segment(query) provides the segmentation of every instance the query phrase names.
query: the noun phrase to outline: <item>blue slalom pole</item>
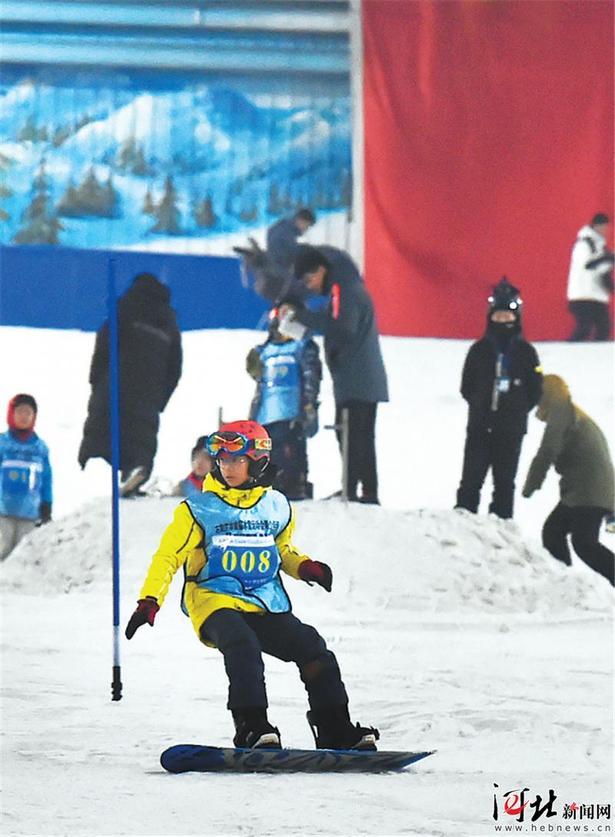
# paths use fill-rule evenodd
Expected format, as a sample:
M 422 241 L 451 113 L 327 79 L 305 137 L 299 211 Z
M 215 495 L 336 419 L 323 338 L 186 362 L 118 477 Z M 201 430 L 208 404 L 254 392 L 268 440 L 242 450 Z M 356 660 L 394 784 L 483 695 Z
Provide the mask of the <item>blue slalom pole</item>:
M 119 364 L 118 337 L 117 302 L 115 275 L 115 259 L 111 258 L 109 262 L 108 277 L 108 297 L 109 355 L 109 391 L 111 454 L 112 488 L 112 584 L 113 606 L 113 658 L 112 681 L 112 701 L 119 701 L 122 697 L 122 690 L 120 656 L 120 589 L 119 566 L 119 492 L 118 477 L 120 457 L 119 382 L 118 368 Z

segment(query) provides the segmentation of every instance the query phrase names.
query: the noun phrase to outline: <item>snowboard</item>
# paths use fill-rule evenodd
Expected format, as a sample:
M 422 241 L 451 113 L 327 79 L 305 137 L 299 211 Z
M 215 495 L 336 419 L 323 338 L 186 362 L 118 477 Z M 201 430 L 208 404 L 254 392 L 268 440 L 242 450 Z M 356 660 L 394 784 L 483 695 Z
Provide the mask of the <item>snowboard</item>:
M 254 772 L 276 773 L 319 772 L 339 772 L 372 773 L 400 770 L 412 763 L 431 755 L 433 751 L 414 752 L 396 751 L 320 750 L 284 749 L 261 749 L 223 748 L 192 744 L 178 744 L 170 747 L 161 754 L 160 761 L 163 768 L 171 773 L 196 772 L 217 772 L 226 771 L 243 773 Z

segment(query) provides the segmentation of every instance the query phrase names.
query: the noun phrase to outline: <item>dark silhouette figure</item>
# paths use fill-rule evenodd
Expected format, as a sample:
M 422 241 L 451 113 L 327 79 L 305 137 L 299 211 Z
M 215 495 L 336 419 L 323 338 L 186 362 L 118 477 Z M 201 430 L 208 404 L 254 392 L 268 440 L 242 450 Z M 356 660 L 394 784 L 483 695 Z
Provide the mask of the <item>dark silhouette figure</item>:
M 118 300 L 120 429 L 120 465 L 124 484 L 133 475 L 131 482 L 136 482 L 135 489 L 150 475 L 157 446 L 159 415 L 165 408 L 180 378 L 182 361 L 181 336 L 170 300 L 170 290 L 151 274 L 143 273 L 137 276 L 129 290 Z M 82 469 L 90 458 L 100 457 L 111 463 L 109 361 L 109 327 L 106 321 L 97 334 L 89 378 L 92 389 L 78 459 Z

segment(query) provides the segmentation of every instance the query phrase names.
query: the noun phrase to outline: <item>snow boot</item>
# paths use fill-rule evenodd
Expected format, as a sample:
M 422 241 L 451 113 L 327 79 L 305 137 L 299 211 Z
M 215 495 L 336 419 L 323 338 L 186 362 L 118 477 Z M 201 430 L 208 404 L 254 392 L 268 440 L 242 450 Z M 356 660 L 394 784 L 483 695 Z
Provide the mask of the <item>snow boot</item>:
M 379 731 L 372 727 L 363 727 L 357 723 L 353 725 L 350 720 L 347 705 L 317 710 L 310 710 L 307 714 L 307 718 L 318 749 L 349 750 L 366 750 L 373 751 L 377 749 L 376 742 L 379 738 Z
M 123 472 L 119 490 L 120 496 L 125 498 L 128 497 L 135 496 L 140 485 L 141 485 L 146 481 L 148 476 L 147 469 L 142 466 L 138 466 L 127 473 Z
M 281 743 L 279 729 L 270 724 L 267 718 L 266 708 L 246 708 L 232 711 L 236 733 L 233 739 L 234 746 L 238 748 L 259 749 L 281 749 Z

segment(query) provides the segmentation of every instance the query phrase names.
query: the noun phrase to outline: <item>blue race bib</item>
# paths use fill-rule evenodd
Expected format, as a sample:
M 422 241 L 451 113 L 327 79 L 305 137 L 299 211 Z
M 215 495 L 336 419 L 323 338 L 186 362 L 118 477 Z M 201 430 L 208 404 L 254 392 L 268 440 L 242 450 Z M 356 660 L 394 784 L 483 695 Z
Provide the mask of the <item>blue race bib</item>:
M 2 492 L 5 497 L 20 498 L 32 491 L 37 487 L 39 473 L 42 469 L 39 463 L 29 462 L 21 460 L 4 460 L 2 464 Z
M 257 534 L 243 534 L 214 535 L 208 551 L 208 575 L 210 579 L 221 576 L 230 576 L 237 579 L 245 589 L 252 590 L 262 586 L 276 577 L 280 566 L 281 560 L 273 535 Z

